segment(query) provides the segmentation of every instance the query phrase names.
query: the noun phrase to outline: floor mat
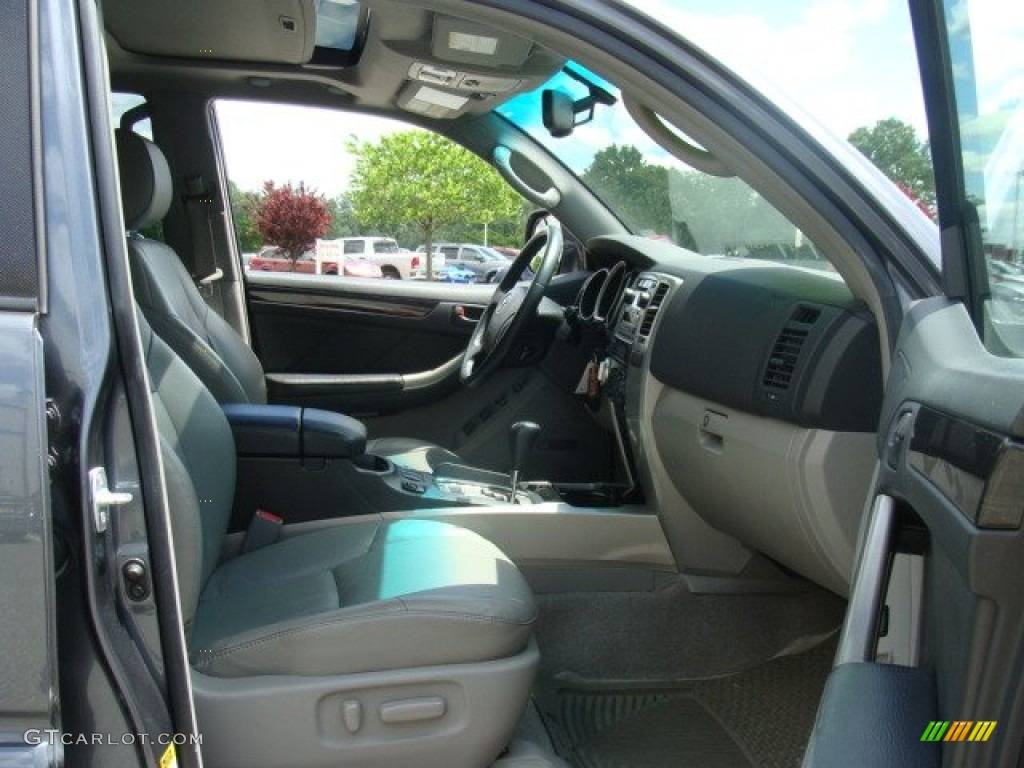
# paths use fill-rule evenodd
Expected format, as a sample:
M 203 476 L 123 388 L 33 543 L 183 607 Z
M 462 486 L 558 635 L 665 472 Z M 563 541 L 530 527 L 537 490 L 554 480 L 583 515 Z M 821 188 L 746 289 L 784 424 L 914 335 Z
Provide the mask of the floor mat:
M 573 745 L 568 759 L 581 768 L 626 768 L 634 766 L 699 766 L 703 768 L 745 768 L 752 765 L 733 738 L 702 704 L 690 697 L 678 695 L 611 694 L 607 695 L 576 697 L 576 704 L 586 709 L 633 711 L 602 729 L 584 734 Z
M 662 768 L 682 766 L 705 768 L 798 768 L 814 721 L 817 706 L 835 651 L 835 639 L 802 654 L 780 658 L 741 673 L 716 678 L 676 683 L 661 688 L 647 684 L 642 688 L 611 687 L 577 681 L 561 687 L 541 704 L 543 716 L 559 754 L 580 768 Z
M 661 682 L 730 674 L 764 664 L 810 638 L 817 643 L 842 624 L 846 602 L 823 590 L 778 594 L 701 594 L 690 592 L 684 579 L 668 587 L 651 592 L 563 593 L 537 596 L 540 609 L 537 636 L 541 654 L 541 675 L 552 678 L 569 674 L 589 681 Z

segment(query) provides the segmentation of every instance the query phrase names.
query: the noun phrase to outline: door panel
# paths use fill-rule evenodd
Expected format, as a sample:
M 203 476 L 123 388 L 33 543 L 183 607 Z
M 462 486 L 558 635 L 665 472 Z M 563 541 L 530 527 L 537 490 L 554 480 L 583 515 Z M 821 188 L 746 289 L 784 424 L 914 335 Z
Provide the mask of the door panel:
M 251 325 L 255 348 L 266 370 L 272 400 L 346 410 L 386 412 L 432 401 L 451 392 L 457 380 L 457 361 L 466 345 L 476 318 L 494 291 L 492 286 L 369 280 L 312 275 L 257 273 L 247 275 Z
M 1021 530 L 1024 496 L 1024 360 L 994 357 L 984 349 L 962 304 L 935 299 L 917 305 L 908 318 L 900 341 L 882 423 L 889 428 L 879 486 L 919 519 L 927 535 L 925 604 L 922 631 L 922 661 L 935 667 L 939 681 L 938 720 L 998 721 L 999 726 L 984 745 L 952 745 L 943 756 L 946 765 L 1000 764 L 1019 752 L 1024 730 L 1020 712 L 1024 704 L 1020 649 L 1024 640 L 1024 591 L 1021 586 L 1024 540 Z M 903 421 L 903 437 L 892 437 Z
M 906 317 L 895 356 L 879 432 L 880 464 L 875 503 L 866 522 L 850 607 L 838 656 L 837 680 L 849 676 L 860 662 L 887 670 L 869 673 L 913 687 L 903 692 L 916 706 L 895 712 L 870 696 L 824 701 L 807 765 L 826 765 L 836 754 L 836 737 L 827 727 L 839 713 L 854 720 L 876 709 L 890 713 L 886 726 L 899 735 L 900 749 L 891 749 L 882 765 L 906 764 L 907 754 L 916 756 L 914 764 L 955 766 L 1014 765 L 1024 738 L 1024 672 L 1020 648 L 1024 647 L 1024 590 L 1020 589 L 1024 554 L 1024 360 L 995 357 L 985 350 L 963 305 L 941 298 L 919 302 Z M 875 665 L 879 637 L 910 615 L 918 641 L 909 658 L 892 665 Z M 944 741 L 937 745 L 920 740 L 931 722 L 997 723 L 986 741 Z M 887 589 L 895 557 L 920 558 L 923 585 L 918 606 Z M 936 683 L 930 710 L 920 704 L 926 677 L 902 672 L 906 664 L 934 675 Z
M 930 706 L 899 710 L 878 726 L 912 752 L 887 750 L 873 765 L 1020 766 L 1024 739 L 1024 441 L 1024 347 L 1020 346 L 1024 276 L 1019 238 L 1024 114 L 1019 85 L 1022 19 L 985 0 L 922 0 L 910 4 L 926 106 L 937 193 L 944 297 L 922 300 L 907 311 L 895 352 L 880 423 L 876 501 L 867 519 L 835 680 L 850 668 L 881 669 L 878 642 L 893 627 L 911 627 L 902 640 L 912 639 L 904 658 L 893 658 L 890 638 L 885 639 L 888 658 L 935 677 Z M 807 765 L 829 765 L 827 754 L 842 754 L 842 738 L 828 732 L 828 723 L 887 708 L 870 693 L 847 703 L 825 697 L 814 734 L 827 748 L 812 743 Z M 896 573 L 909 560 L 919 583 L 908 590 Z M 923 686 L 890 695 L 921 700 Z M 890 663 L 886 677 L 892 679 L 904 668 Z

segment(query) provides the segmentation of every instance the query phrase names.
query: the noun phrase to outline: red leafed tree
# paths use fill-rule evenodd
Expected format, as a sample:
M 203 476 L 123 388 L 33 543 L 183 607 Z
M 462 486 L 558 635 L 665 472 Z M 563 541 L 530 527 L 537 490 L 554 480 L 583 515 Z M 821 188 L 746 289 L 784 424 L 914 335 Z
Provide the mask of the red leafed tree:
M 328 231 L 331 219 L 326 199 L 301 183 L 296 187 L 289 183 L 279 187 L 271 181 L 265 181 L 261 201 L 255 206 L 254 223 L 266 243 L 279 246 L 291 261 L 293 270 L 297 259 L 306 251 L 312 248 L 316 239 Z
M 937 221 L 937 210 L 934 205 L 930 205 L 925 202 L 905 183 L 897 180 L 896 184 L 903 193 L 914 202 L 917 207 L 934 221 Z

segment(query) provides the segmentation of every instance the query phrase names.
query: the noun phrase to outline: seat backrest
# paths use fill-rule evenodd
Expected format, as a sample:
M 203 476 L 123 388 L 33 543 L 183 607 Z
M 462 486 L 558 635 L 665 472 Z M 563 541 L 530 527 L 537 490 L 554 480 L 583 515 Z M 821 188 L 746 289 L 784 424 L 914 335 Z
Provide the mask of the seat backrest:
M 143 314 L 138 312 L 140 331 L 161 448 L 174 543 L 175 559 L 183 614 L 187 632 L 195 612 L 199 594 L 217 565 L 232 510 L 235 485 L 235 446 L 230 427 L 219 405 L 188 366 L 151 329 Z
M 127 243 L 136 299 L 151 327 L 195 373 L 218 402 L 266 402 L 266 387 L 263 369 L 257 357 L 234 329 L 206 304 L 177 254 L 166 244 L 140 236 L 136 232 L 164 218 L 171 202 L 172 182 L 166 159 L 157 146 L 140 135 L 119 129 L 116 134 L 121 181 L 121 195 L 126 227 L 129 232 Z

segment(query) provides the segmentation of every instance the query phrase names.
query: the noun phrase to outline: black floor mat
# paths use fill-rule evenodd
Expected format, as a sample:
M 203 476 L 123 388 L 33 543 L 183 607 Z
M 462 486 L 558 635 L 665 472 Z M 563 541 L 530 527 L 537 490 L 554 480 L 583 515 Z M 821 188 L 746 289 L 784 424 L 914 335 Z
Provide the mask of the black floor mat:
M 578 740 L 574 740 L 568 758 L 580 768 L 625 768 L 635 766 L 699 766 L 703 768 L 745 768 L 752 765 L 732 737 L 701 703 L 690 697 L 680 695 L 620 694 L 572 696 L 566 704 L 590 710 L 611 708 L 621 713 L 634 710 L 606 727 L 595 731 L 578 733 Z
M 799 768 L 820 697 L 835 651 L 834 639 L 802 654 L 780 658 L 741 673 L 711 679 L 690 681 L 660 688 L 646 683 L 642 689 L 588 684 L 576 681 L 560 687 L 541 704 L 542 713 L 560 755 L 580 768 L 663 768 L 688 765 L 697 768 Z

